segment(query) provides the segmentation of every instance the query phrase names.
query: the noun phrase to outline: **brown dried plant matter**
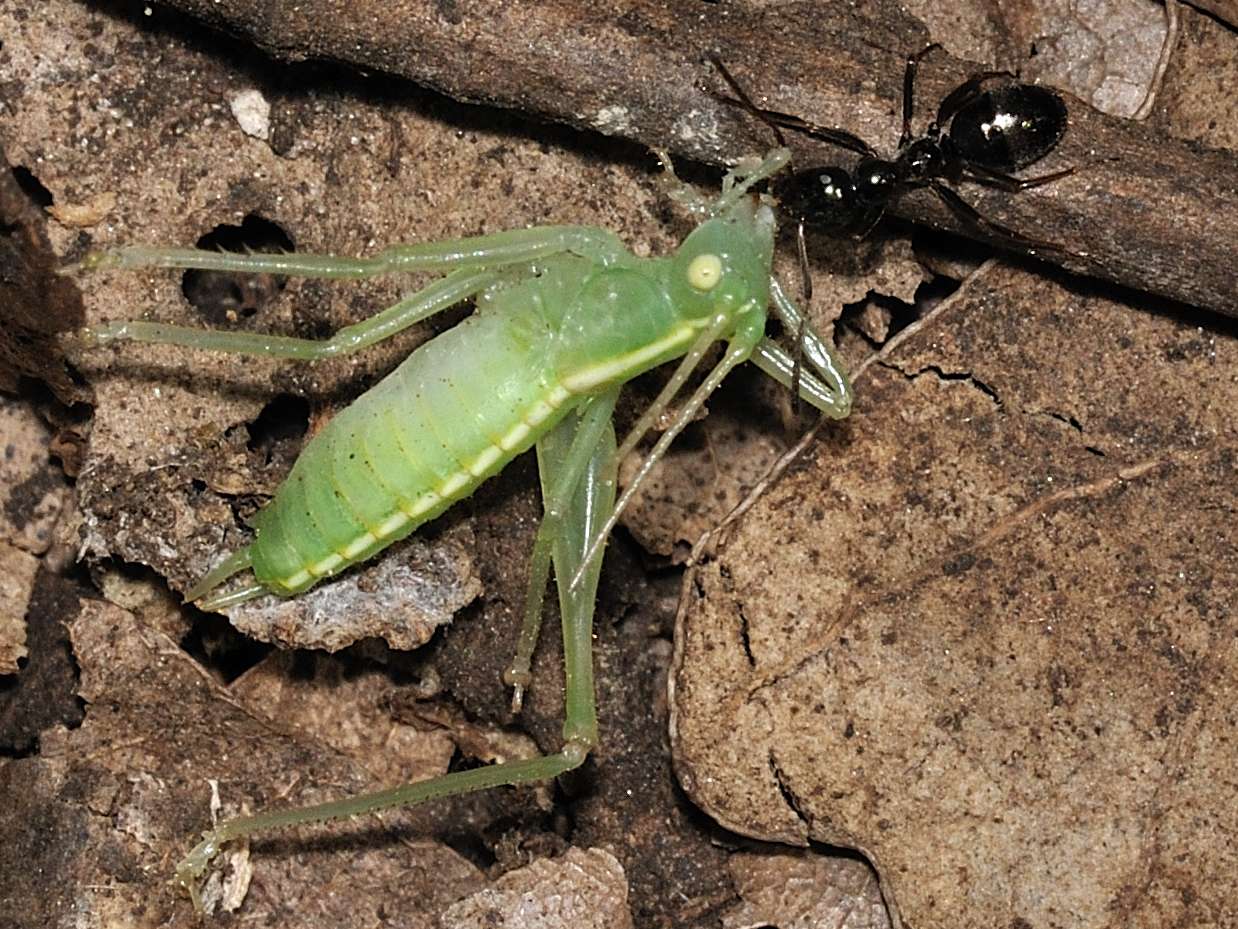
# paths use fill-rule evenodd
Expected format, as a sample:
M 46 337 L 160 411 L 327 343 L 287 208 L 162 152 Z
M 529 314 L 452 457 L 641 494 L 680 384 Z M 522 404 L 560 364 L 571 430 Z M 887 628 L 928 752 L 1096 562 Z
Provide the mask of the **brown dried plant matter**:
M 861 375 L 854 421 L 831 430 L 698 570 L 682 622 L 675 702 L 682 781 L 705 809 L 739 833 L 848 843 L 872 855 L 896 913 L 909 925 L 1014 925 L 1110 904 L 1110 925 L 1162 925 L 1195 900 L 1182 922 L 1224 922 L 1236 803 L 1224 795 L 1234 669 L 1223 633 L 1233 584 L 1233 330 L 1215 317 L 989 265 Z M 710 96 L 701 50 L 714 47 L 765 103 L 853 129 L 883 148 L 895 138 L 901 57 L 933 38 L 881 3 L 821 18 L 819 4 L 388 3 L 315 16 L 316 4 L 198 4 L 283 57 L 349 60 L 375 76 L 280 66 L 168 16 L 112 16 L 113 7 L 53 0 L 46 17 L 4 19 L 8 107 L 0 117 L 9 158 L 29 168 L 56 199 L 47 237 L 57 255 L 137 241 L 184 244 L 253 213 L 281 226 L 302 250 L 362 253 L 382 244 L 553 222 L 594 223 L 656 253 L 681 235 L 637 150 L 433 97 L 378 71 L 712 160 L 768 147 L 764 132 Z M 348 653 L 309 680 L 303 660 L 272 660 L 225 689 L 178 647 L 192 620 L 169 606 L 150 575 L 120 580 L 99 565 L 141 563 L 183 590 L 285 474 L 300 438 L 260 441 L 261 412 L 275 394 L 309 397 L 309 430 L 431 334 L 423 331 L 355 360 L 309 369 L 154 348 L 120 348 L 77 359 L 97 392 L 95 428 L 79 482 L 88 558 L 109 597 L 128 584 L 148 592 L 140 621 L 110 605 L 47 611 L 72 623 L 87 718 L 80 730 L 45 729 L 36 755 L 0 762 L 7 797 L 4 918 L 19 924 L 189 924 L 190 912 L 163 881 L 209 815 L 214 778 L 225 812 L 345 793 L 401 776 L 373 759 L 417 740 L 395 706 L 407 684 Z M 577 847 L 606 846 L 621 864 L 637 926 L 790 923 L 802 902 L 769 903 L 801 870 L 762 862 L 758 901 L 725 833 L 681 801 L 664 757 L 666 626 L 676 587 L 619 544 L 603 588 L 597 646 L 604 740 L 593 768 L 554 795 Z M 1192 149 L 1073 103 L 1068 139 L 1046 164 L 1086 167 L 1071 181 L 1016 198 L 974 198 L 994 218 L 1092 254 L 1087 271 L 1210 306 L 1232 291 L 1233 156 Z M 497 855 L 495 872 L 566 844 L 534 794 L 496 794 L 474 805 L 434 806 L 396 824 L 272 837 L 232 864 L 255 877 L 238 916 L 292 925 L 430 925 L 492 875 L 426 836 L 447 832 Z M 468 757 L 493 757 L 478 736 L 507 721 L 499 675 L 510 653 L 537 504 L 531 467 L 521 465 L 356 586 L 378 591 L 401 564 L 434 585 L 413 612 L 455 619 L 428 656 L 442 680 L 432 719 Z M 632 535 L 663 555 L 683 554 L 786 442 L 790 410 L 740 377 L 692 432 L 678 463 L 632 517 Z M 826 277 L 853 248 L 814 241 L 820 321 L 876 292 L 841 334 L 856 366 L 913 302 L 921 273 L 905 246 L 863 245 L 848 280 Z M 377 281 L 352 287 L 291 281 L 242 326 L 291 334 L 318 335 L 392 302 L 411 282 Z M 142 315 L 198 325 L 176 274 L 98 275 L 83 283 L 89 321 Z M 389 604 L 358 598 L 351 630 L 280 618 L 259 635 L 333 648 L 351 636 L 386 630 L 402 647 L 428 630 L 391 631 Z M 557 741 L 557 649 L 552 618 L 523 725 L 543 748 Z M 273 106 L 268 142 L 243 134 L 229 102 L 256 86 Z M 924 68 L 923 100 L 931 102 L 973 67 L 941 55 Z M 1183 31 L 1198 64 L 1167 75 L 1184 100 L 1209 69 L 1199 33 Z M 1196 93 L 1192 136 L 1224 145 L 1226 125 Z M 907 216 L 938 221 L 932 202 L 910 198 Z M 796 159 L 838 160 L 838 152 L 803 146 Z
M 1159 926 L 1231 915 L 1238 794 L 1233 781 L 1238 661 L 1232 629 L 1238 576 L 1233 410 L 1238 407 L 1238 332 L 1148 311 L 992 263 L 863 371 L 855 415 L 816 446 L 808 463 L 767 492 L 691 577 L 677 630 L 672 727 L 679 777 L 688 793 L 725 824 L 749 835 L 791 843 L 822 842 L 860 849 L 875 863 L 903 923 L 920 927 L 1027 924 Z

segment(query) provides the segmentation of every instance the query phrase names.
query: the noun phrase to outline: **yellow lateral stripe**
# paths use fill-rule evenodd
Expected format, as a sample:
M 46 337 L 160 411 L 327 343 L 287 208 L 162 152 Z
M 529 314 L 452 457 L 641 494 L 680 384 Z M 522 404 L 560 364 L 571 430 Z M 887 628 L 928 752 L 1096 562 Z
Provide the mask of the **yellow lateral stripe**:
M 630 353 L 600 364 L 584 368 L 564 379 L 563 386 L 575 393 L 586 392 L 673 349 L 690 342 L 699 327 L 688 322 L 679 326 L 666 337 Z
M 385 538 L 392 535 L 409 522 L 409 518 L 407 514 L 401 510 L 387 519 L 379 526 L 376 534 L 380 538 Z
M 548 401 L 539 401 L 534 407 L 525 414 L 522 418 L 527 425 L 534 427 L 547 419 L 554 412 L 554 408 Z
M 350 560 L 354 560 L 371 546 L 378 541 L 378 537 L 371 531 L 367 531 L 348 545 L 344 551 L 344 556 Z
M 500 441 L 500 446 L 505 452 L 509 452 L 517 448 L 530 433 L 532 431 L 530 426 L 523 422 L 518 422 Z
M 303 570 L 282 582 L 286 589 L 294 589 L 299 588 L 309 582 L 312 576 L 308 570 Z
M 491 445 L 476 459 L 470 468 L 470 473 L 475 477 L 480 478 L 503 454 L 502 449 L 496 445 Z
M 310 573 L 318 577 L 324 577 L 337 567 L 345 562 L 345 557 L 340 553 L 334 552 L 317 563 L 310 565 L 308 569 Z
M 431 509 L 440 502 L 442 498 L 437 494 L 433 492 L 428 492 L 418 498 L 407 515 L 413 520 Z
M 439 495 L 444 498 L 451 498 L 462 488 L 468 484 L 472 476 L 467 470 L 463 470 L 454 474 L 445 481 L 438 489 Z
M 354 551 L 359 544 L 366 546 L 373 543 L 367 540 L 373 537 L 380 539 L 391 536 L 409 522 L 431 509 L 443 499 L 438 493 L 430 492 L 418 497 L 414 503 L 402 505 L 401 510 L 382 523 L 374 533 L 368 533 L 348 545 L 343 552 L 334 552 L 322 560 L 307 567 L 309 572 L 316 577 L 323 577 L 331 573 L 346 561 L 352 560 L 349 551 Z M 292 586 L 294 580 L 302 576 L 302 572 L 284 582 L 286 586 Z

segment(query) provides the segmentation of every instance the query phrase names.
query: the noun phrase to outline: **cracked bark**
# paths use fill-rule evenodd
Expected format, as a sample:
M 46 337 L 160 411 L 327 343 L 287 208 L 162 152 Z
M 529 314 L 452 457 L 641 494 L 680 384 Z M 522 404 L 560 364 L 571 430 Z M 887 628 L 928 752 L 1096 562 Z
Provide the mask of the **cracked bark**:
M 777 759 L 775 753 L 771 751 L 768 760 L 770 771 L 786 804 L 803 822 L 806 832 L 811 826 L 811 816 L 805 812 L 802 803 L 791 786 Z
M 703 59 L 716 51 L 761 104 L 829 126 L 846 127 L 887 153 L 898 136 L 902 62 L 930 41 L 921 24 L 891 3 L 832 5 L 826 17 L 817 3 L 795 2 L 768 7 L 716 5 L 693 0 L 630 0 L 617 6 L 554 0 L 535 4 L 466 0 L 450 3 L 410 0 L 349 12 L 333 0 L 281 0 L 260 5 L 241 0 L 173 0 L 170 4 L 250 41 L 281 60 L 325 59 L 398 75 L 457 99 L 522 110 L 532 116 L 619 137 L 704 162 L 722 163 L 770 146 L 768 131 L 712 96 L 719 86 Z M 1238 265 L 1238 161 L 1231 153 L 1204 149 L 1160 135 L 1141 124 L 1104 115 L 1070 98 L 1070 129 L 1056 152 L 1036 166 L 1038 174 L 1073 165 L 1075 176 L 1014 196 L 966 188 L 965 196 L 987 216 L 1030 237 L 1061 244 L 1062 253 L 1042 257 L 1066 269 L 1234 316 L 1233 268 Z M 977 67 L 938 53 L 926 60 L 917 90 L 919 116 Z M 934 196 L 916 193 L 894 205 L 898 216 L 969 235 Z M 827 164 L 845 160 L 836 148 L 796 139 L 797 164 Z

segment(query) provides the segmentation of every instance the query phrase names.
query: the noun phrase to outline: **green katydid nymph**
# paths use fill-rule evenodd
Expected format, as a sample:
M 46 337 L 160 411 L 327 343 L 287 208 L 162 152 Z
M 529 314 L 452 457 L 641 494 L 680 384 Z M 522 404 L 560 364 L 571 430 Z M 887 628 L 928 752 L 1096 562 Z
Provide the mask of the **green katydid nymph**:
M 197 887 L 215 855 L 231 839 L 282 826 L 340 818 L 486 788 L 553 778 L 581 764 L 598 740 L 590 645 L 594 605 L 604 542 L 638 486 L 730 371 L 748 360 L 829 417 L 842 418 L 851 410 L 850 386 L 827 341 L 814 332 L 771 274 L 776 229 L 774 211 L 750 189 L 788 165 L 789 152 L 781 147 L 728 173 L 720 196 L 706 201 L 667 172 L 677 200 L 690 206 L 702 219 L 672 256 L 637 258 L 610 232 L 591 227 L 551 226 L 397 247 L 360 259 L 300 254 L 261 255 L 135 246 L 89 255 L 77 268 L 190 268 L 324 278 L 355 278 L 393 272 L 439 270 L 445 276 L 367 321 L 346 328 L 324 342 L 240 332 L 206 331 L 143 321 L 111 323 L 80 333 L 89 346 L 125 339 L 312 361 L 358 350 L 464 300 L 475 301 L 475 314 L 422 346 L 310 440 L 274 497 L 253 519 L 254 539 L 206 573 L 186 596 L 207 610 L 222 610 L 259 596 L 291 597 L 371 556 L 447 510 L 529 448 L 536 448 L 546 511 L 534 543 L 524 624 L 516 656 L 506 675 L 519 707 L 539 629 L 545 589 L 554 564 L 564 627 L 566 675 L 564 746 L 557 754 L 503 763 L 316 806 L 229 819 L 210 830 L 177 868 L 177 879 L 199 904 Z M 653 367 L 679 358 L 678 368 L 620 445 L 616 441 L 611 417 L 621 385 Z M 616 466 L 651 429 L 718 340 L 726 351 L 678 410 L 617 501 Z M 788 331 L 801 333 L 805 367 L 764 333 L 770 306 Z

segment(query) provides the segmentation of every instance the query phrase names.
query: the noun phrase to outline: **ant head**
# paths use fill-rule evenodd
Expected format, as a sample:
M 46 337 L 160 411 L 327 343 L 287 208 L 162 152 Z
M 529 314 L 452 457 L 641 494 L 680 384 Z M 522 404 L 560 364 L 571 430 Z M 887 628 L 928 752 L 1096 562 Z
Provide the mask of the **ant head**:
M 899 163 L 904 169 L 906 178 L 913 181 L 942 177 L 946 171 L 948 140 L 931 137 L 924 137 L 911 141 L 899 155 Z
M 782 214 L 815 229 L 832 233 L 844 231 L 853 224 L 856 211 L 856 186 L 849 172 L 835 165 L 799 171 L 785 175 L 772 183 L 772 190 Z

